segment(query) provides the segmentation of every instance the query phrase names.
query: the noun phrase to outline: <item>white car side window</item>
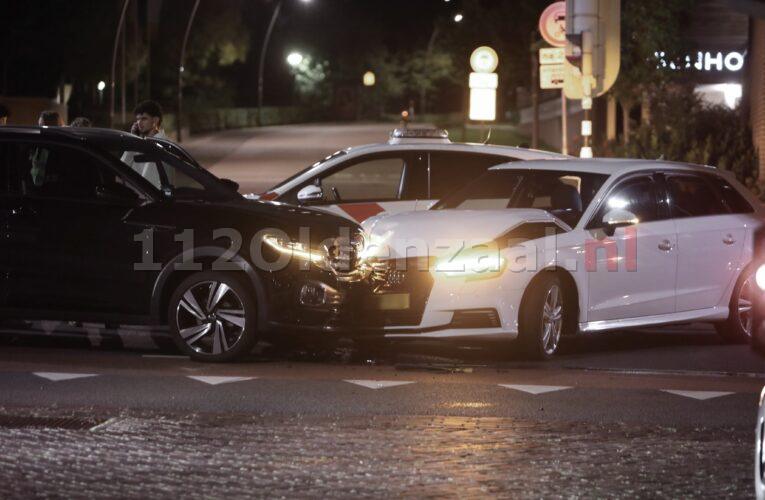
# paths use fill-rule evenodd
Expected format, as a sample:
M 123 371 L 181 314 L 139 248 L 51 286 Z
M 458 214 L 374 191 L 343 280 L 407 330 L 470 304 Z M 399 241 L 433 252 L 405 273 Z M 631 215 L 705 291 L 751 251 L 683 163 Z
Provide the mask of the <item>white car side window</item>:
M 326 200 L 343 201 L 374 200 L 387 200 L 398 199 L 405 163 L 403 158 L 396 157 L 394 158 L 380 158 L 362 162 L 336 172 L 322 179 L 322 191 Z
M 610 193 L 605 203 L 601 208 L 596 216 L 595 220 L 599 221 L 609 210 L 624 210 L 634 213 L 640 222 L 647 222 L 660 219 L 660 216 L 656 193 L 656 182 L 649 176 L 642 176 L 629 179 L 618 186 Z

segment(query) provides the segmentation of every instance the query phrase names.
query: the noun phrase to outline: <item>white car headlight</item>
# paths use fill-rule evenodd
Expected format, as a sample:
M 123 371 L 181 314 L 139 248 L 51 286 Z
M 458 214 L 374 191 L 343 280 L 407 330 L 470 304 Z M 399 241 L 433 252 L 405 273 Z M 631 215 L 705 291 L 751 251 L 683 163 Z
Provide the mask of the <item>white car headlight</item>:
M 761 290 L 765 290 L 765 264 L 758 266 L 755 275 L 755 281 L 757 285 Z
M 437 259 L 434 266 L 435 275 L 441 275 L 451 278 L 463 278 L 467 280 L 489 279 L 499 277 L 504 271 L 506 267 L 506 260 L 496 252 L 489 251 L 485 250 L 465 250 L 455 255 L 446 255 Z

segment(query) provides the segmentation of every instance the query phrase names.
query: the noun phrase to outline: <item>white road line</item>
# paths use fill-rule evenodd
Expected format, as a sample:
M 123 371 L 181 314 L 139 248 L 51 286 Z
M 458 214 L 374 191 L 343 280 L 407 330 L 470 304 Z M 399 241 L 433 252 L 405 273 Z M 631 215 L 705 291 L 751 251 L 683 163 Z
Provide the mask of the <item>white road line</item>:
M 535 395 L 564 390 L 574 388 L 569 386 L 556 386 L 534 385 L 526 385 L 504 384 L 498 384 L 502 387 L 506 388 L 520 391 Z
M 412 381 L 395 381 L 373 380 L 343 380 L 346 382 L 364 387 L 371 389 L 379 389 L 411 384 L 416 383 Z
M 681 376 L 720 377 L 765 378 L 765 373 L 749 372 L 708 371 L 688 370 L 673 370 L 669 369 L 665 370 L 635 369 L 596 368 L 588 367 L 566 366 L 565 369 L 599 372 L 603 372 L 616 374 L 633 375 L 666 376 Z
M 217 385 L 225 383 L 237 382 L 242 381 L 253 380 L 258 377 L 243 377 L 221 376 L 188 376 L 186 377 L 192 379 L 211 385 Z
M 98 376 L 98 374 L 67 373 L 51 372 L 33 372 L 33 375 L 50 380 L 55 382 L 76 379 L 80 378 L 93 377 Z
M 158 358 L 179 359 L 189 359 L 189 357 L 188 356 L 180 355 L 169 355 L 149 354 L 143 354 L 142 357 L 145 358 Z
M 707 400 L 715 398 L 729 395 L 734 394 L 734 392 L 712 391 L 698 391 L 676 390 L 661 389 L 662 392 L 664 392 L 684 397 L 692 398 L 698 400 Z

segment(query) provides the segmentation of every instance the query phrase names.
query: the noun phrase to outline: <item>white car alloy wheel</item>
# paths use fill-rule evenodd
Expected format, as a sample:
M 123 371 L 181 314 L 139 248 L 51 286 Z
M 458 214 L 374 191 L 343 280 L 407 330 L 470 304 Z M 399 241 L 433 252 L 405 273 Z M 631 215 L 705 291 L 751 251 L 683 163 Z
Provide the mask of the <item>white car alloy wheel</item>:
M 754 288 L 755 284 L 754 274 L 748 270 L 745 270 L 746 275 L 742 275 L 733 292 L 729 306 L 729 316 L 726 321 L 715 325 L 718 332 L 723 338 L 732 343 L 749 343 L 752 336 L 752 331 L 754 326 L 753 307 L 756 292 Z
M 528 357 L 534 359 L 544 359 L 552 357 L 557 351 L 564 328 L 565 300 L 563 289 L 559 277 L 551 273 L 542 275 L 533 283 L 522 303 L 519 321 L 519 341 L 524 354 Z
M 753 277 L 751 276 L 745 280 L 741 286 L 738 294 L 736 308 L 737 319 L 742 332 L 746 335 L 747 338 L 751 338 L 753 325 L 753 312 L 752 308 L 753 300 Z
M 175 342 L 180 349 L 194 359 L 205 361 L 225 361 L 232 360 L 249 351 L 255 343 L 255 301 L 251 292 L 238 278 L 224 273 L 204 272 L 188 277 L 178 288 L 170 301 L 170 320 Z
M 552 355 L 557 349 L 561 334 L 563 319 L 562 321 L 563 302 L 562 291 L 558 285 L 553 285 L 547 292 L 542 315 L 542 347 L 547 355 Z

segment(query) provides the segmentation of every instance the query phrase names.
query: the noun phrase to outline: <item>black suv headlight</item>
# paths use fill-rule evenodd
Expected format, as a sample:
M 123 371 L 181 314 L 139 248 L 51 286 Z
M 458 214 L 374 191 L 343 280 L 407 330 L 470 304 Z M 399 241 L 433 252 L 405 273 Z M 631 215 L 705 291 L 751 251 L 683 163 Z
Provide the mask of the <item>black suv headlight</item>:
M 326 240 L 316 248 L 310 248 L 302 242 L 293 240 L 277 235 L 266 235 L 263 239 L 264 243 L 281 254 L 288 255 L 299 260 L 316 266 L 320 269 L 334 274 L 339 281 L 358 281 L 366 277 L 360 257 L 364 249 L 365 241 L 363 233 L 355 233 L 348 237 L 342 236 Z

